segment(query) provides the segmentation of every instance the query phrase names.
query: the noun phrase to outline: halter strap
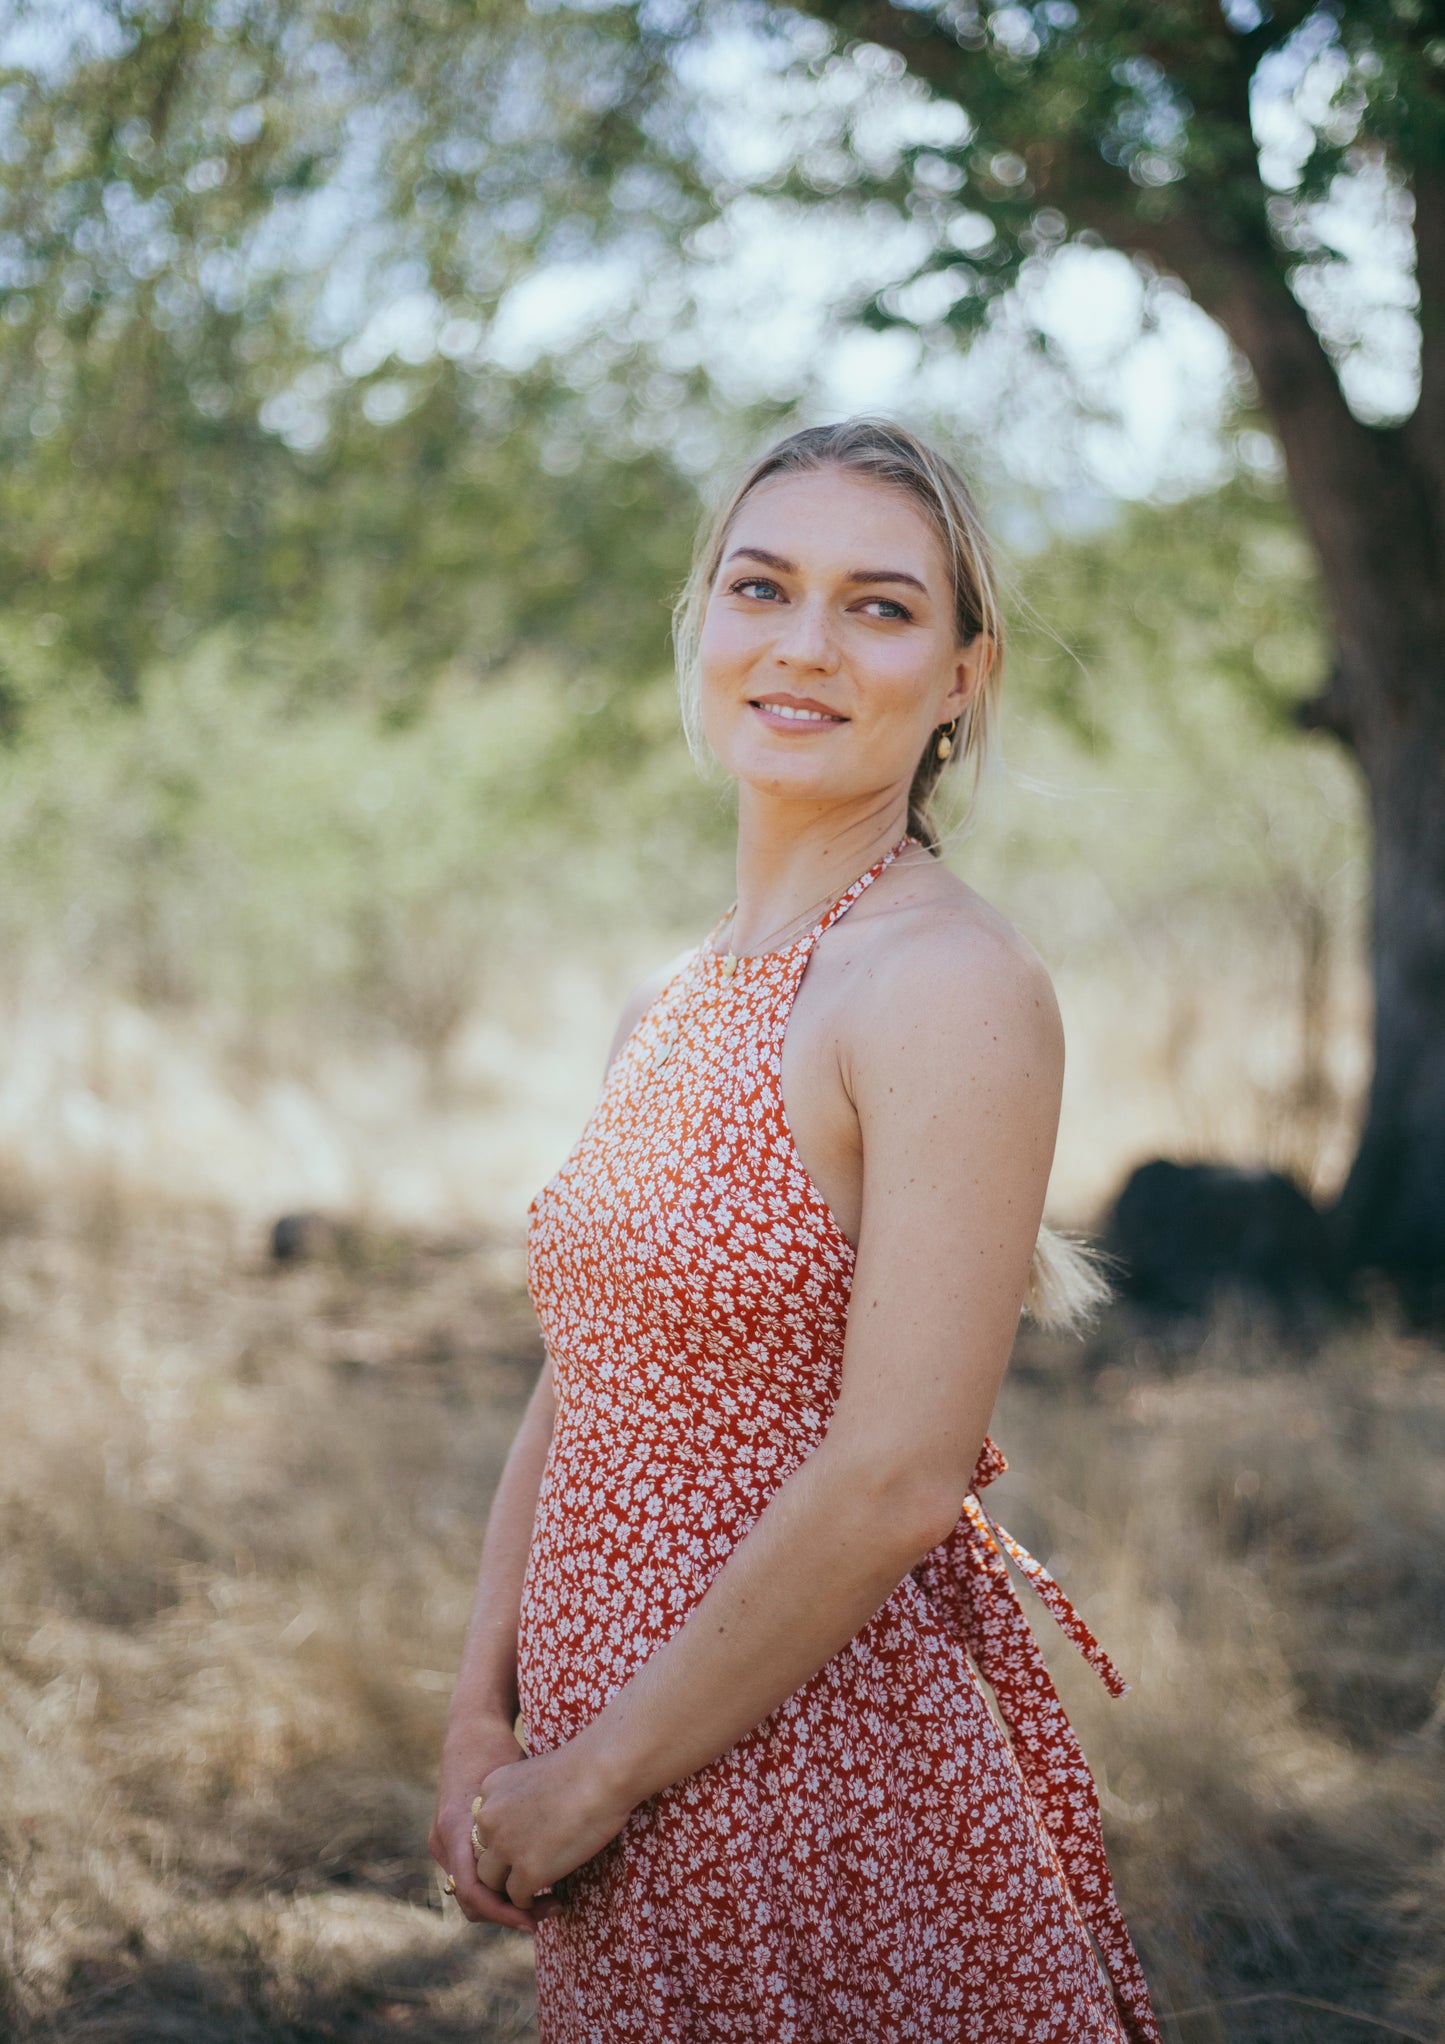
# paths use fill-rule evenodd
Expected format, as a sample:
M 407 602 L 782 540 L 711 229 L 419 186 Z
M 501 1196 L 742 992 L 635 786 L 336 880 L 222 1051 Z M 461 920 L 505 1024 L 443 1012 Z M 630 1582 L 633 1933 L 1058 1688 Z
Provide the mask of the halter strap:
M 817 940 L 888 867 L 908 845 L 920 842 L 910 834 L 906 834 L 866 872 L 858 877 L 813 926 L 794 939 L 779 952 L 745 953 L 740 955 L 740 961 L 786 955 L 806 944 L 809 951 Z M 713 952 L 715 938 L 738 907 L 735 900 L 719 917 L 696 949 L 704 958 Z
M 841 918 L 868 887 L 872 885 L 908 845 L 920 842 L 909 833 L 905 833 L 868 871 L 858 877 L 814 926 L 795 942 L 800 945 L 805 944 L 809 951 L 825 931 Z

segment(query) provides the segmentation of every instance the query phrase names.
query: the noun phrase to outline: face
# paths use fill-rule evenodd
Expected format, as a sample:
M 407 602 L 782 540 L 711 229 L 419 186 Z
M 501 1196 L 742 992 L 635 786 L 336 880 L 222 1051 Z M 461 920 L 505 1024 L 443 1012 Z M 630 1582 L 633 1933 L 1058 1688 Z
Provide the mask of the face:
M 702 722 L 707 741 L 726 771 L 763 793 L 809 801 L 872 799 L 907 788 L 933 731 L 959 714 L 978 679 L 985 640 L 963 649 L 956 640 L 952 591 L 943 547 L 924 511 L 900 488 L 835 467 L 769 481 L 750 493 L 735 516 L 705 611 L 700 645 Z

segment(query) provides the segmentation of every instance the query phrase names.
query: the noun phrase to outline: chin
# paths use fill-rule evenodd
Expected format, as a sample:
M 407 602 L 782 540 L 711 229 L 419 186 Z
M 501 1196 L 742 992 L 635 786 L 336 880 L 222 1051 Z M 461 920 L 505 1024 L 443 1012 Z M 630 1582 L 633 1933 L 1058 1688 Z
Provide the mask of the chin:
M 840 798 L 852 792 L 847 774 L 831 770 L 822 762 L 748 751 L 724 762 L 727 772 L 741 784 L 749 786 L 759 793 L 774 797 L 815 800 Z

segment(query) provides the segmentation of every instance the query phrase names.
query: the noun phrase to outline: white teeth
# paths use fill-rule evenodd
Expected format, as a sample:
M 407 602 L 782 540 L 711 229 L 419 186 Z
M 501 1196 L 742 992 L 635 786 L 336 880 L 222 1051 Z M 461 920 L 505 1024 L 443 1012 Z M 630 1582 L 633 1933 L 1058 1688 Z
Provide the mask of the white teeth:
M 769 713 L 791 720 L 825 722 L 840 721 L 828 714 L 794 706 L 764 701 L 758 704 L 759 708 Z

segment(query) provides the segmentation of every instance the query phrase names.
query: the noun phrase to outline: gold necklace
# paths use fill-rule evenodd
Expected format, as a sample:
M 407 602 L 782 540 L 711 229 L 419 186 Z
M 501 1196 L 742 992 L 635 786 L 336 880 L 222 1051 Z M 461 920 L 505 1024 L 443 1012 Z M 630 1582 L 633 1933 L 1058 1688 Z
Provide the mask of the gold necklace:
M 754 952 L 746 956 L 761 955 L 772 941 L 798 923 L 805 922 L 821 908 L 829 905 L 836 898 L 830 891 L 802 912 L 797 912 L 784 923 L 755 941 Z M 721 967 L 724 979 L 732 979 L 741 960 L 729 942 L 729 948 L 721 957 Z M 735 924 L 737 906 L 735 903 L 727 918 L 730 925 Z M 718 955 L 716 945 L 710 947 L 714 956 Z
M 767 933 L 758 941 L 763 947 L 797 923 L 804 922 L 821 908 L 831 905 L 839 897 L 830 892 L 801 912 L 796 912 L 788 921 Z M 676 1047 L 678 1038 L 677 1023 L 664 1022 L 652 1053 L 652 1063 L 655 1069 L 665 1063 Z M 736 901 L 704 941 L 703 949 L 712 957 L 719 956 L 714 939 L 723 925 L 736 916 Z M 740 961 L 738 955 L 730 948 L 721 958 L 722 977 L 728 981 L 732 979 Z
M 804 910 L 797 912 L 781 925 L 755 941 L 753 952 L 744 955 L 751 956 L 761 955 L 772 941 L 799 923 L 805 924 L 822 908 L 830 906 L 843 897 L 830 890 Z M 721 966 L 723 977 L 730 981 L 736 971 L 741 958 L 733 950 L 730 941 L 728 951 L 722 955 Z M 738 904 L 735 902 L 723 920 L 730 923 L 735 923 Z M 715 942 L 710 940 L 708 948 L 714 956 L 718 955 Z
M 787 921 L 758 941 L 763 947 L 798 923 L 804 923 L 821 909 L 840 901 L 859 883 L 855 880 L 841 896 L 831 891 L 803 911 L 797 912 Z M 651 1060 L 654 1069 L 667 1062 L 678 1043 L 678 1023 L 664 1020 L 653 1048 Z M 736 901 L 705 939 L 702 948 L 709 956 L 718 957 L 715 940 L 717 933 L 727 921 L 735 919 L 737 908 Z M 721 958 L 722 978 L 732 980 L 741 959 L 730 947 Z M 888 857 L 893 858 L 915 839 L 906 834 Z

